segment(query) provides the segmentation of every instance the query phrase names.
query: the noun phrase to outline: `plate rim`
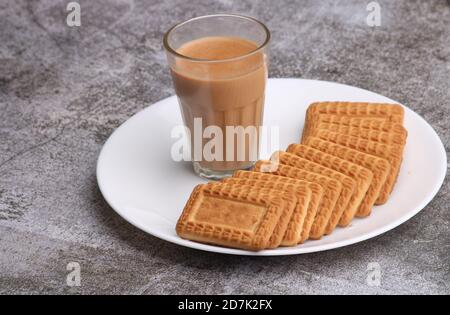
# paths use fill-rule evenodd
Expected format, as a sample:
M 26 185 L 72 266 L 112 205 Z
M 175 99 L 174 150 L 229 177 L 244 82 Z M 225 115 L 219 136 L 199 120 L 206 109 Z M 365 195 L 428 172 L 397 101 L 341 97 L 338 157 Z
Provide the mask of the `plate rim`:
M 280 256 L 305 254 L 330 250 L 339 248 L 362 242 L 383 234 L 394 229 L 409 220 L 421 211 L 432 201 L 439 191 L 443 184 L 447 173 L 447 154 L 444 146 L 442 140 L 432 126 L 419 114 L 403 104 L 383 95 L 369 90 L 346 84 L 336 82 L 320 80 L 296 78 L 270 78 L 269 81 L 291 80 L 317 82 L 344 86 L 354 88 L 384 97 L 395 103 L 399 104 L 408 111 L 424 122 L 426 127 L 430 130 L 438 141 L 440 150 L 444 159 L 440 168 L 442 168 L 441 176 L 425 199 L 412 210 L 390 223 L 381 227 L 355 237 L 326 244 L 319 245 L 312 247 L 286 247 L 284 251 L 270 250 L 264 250 L 256 252 L 199 243 L 183 239 L 177 236 L 169 235 L 150 230 L 142 224 L 127 216 L 125 212 L 118 209 L 106 194 L 99 175 L 101 171 L 102 160 L 104 156 L 105 149 L 115 136 L 116 136 L 120 129 L 129 124 L 139 115 L 150 108 L 176 97 L 175 95 L 163 98 L 140 110 L 131 116 L 113 131 L 103 145 L 98 156 L 96 166 L 96 174 L 97 184 L 103 197 L 108 204 L 119 216 L 132 225 L 146 233 L 158 238 L 176 245 L 198 250 L 223 254 L 245 256 Z

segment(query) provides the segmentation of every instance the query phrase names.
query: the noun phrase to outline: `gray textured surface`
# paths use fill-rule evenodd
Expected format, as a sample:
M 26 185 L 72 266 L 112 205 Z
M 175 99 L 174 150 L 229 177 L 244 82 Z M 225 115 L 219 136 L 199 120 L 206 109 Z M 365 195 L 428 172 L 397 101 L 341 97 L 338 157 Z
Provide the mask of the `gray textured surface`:
M 221 12 L 238 12 L 254 16 L 267 23 L 273 34 L 270 76 L 275 77 L 298 77 L 335 81 L 369 89 L 404 103 L 425 117 L 441 137 L 448 153 L 450 145 L 450 7 L 447 1 L 381 1 L 382 25 L 374 29 L 365 24 L 367 1 L 149 1 L 118 0 L 81 1 L 82 27 L 70 29 L 66 24 L 65 1 L 0 0 L 0 293 L 289 293 L 450 293 L 450 209 L 450 184 L 447 178 L 436 198 L 418 215 L 398 228 L 372 240 L 337 250 L 300 256 L 261 258 L 227 256 L 197 251 L 170 244 L 139 231 L 116 215 L 103 199 L 96 185 L 95 164 L 101 146 L 114 129 L 136 112 L 173 92 L 161 45 L 162 33 L 176 22 L 198 15 Z M 71 261 L 80 262 L 82 274 L 82 287 L 67 287 L 66 282 L 66 264 Z M 365 284 L 368 262 L 378 262 L 382 269 L 381 287 L 371 287 Z

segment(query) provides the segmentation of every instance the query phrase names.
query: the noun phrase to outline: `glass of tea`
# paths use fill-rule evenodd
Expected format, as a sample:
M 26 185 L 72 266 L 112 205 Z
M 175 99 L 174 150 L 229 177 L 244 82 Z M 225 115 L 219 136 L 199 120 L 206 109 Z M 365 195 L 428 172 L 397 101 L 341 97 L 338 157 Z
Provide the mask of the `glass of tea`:
M 264 24 L 250 17 L 224 14 L 197 17 L 173 26 L 164 36 L 164 44 L 176 93 L 189 140 L 194 171 L 202 177 L 213 179 L 219 179 L 230 175 L 236 170 L 249 169 L 258 158 L 260 137 L 263 115 L 266 82 L 268 74 L 268 47 L 270 40 L 270 32 Z

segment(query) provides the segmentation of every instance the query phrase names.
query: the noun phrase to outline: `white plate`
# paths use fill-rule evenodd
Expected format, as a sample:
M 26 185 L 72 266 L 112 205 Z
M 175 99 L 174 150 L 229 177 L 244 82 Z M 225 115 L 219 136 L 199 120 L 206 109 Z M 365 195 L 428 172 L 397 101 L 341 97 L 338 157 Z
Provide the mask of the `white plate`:
M 176 139 L 171 138 L 171 128 L 182 123 L 176 96 L 155 103 L 132 117 L 117 129 L 106 142 L 99 156 L 97 168 L 97 178 L 100 189 L 107 202 L 117 213 L 130 223 L 144 231 L 167 241 L 192 248 L 221 253 L 245 255 L 283 255 L 307 253 L 331 249 L 363 241 L 390 230 L 414 216 L 429 203 L 438 191 L 443 182 L 447 168 L 446 155 L 443 145 L 436 133 L 426 121 L 413 111 L 405 107 L 405 126 L 409 133 L 403 161 L 397 183 L 389 200 L 385 205 L 375 207 L 370 217 L 363 219 L 355 219 L 349 227 L 336 229 L 333 233 L 317 241 L 308 241 L 296 247 L 285 247 L 257 252 L 246 251 L 202 244 L 182 239 L 175 234 L 175 224 L 192 189 L 195 185 L 204 181 L 193 173 L 189 162 L 175 162 L 171 159 L 170 150 Z M 270 79 L 267 87 L 265 111 L 265 125 L 281 125 L 280 136 L 281 148 L 286 148 L 288 144 L 298 142 L 300 137 L 306 108 L 313 101 L 343 101 L 396 102 L 390 99 L 372 92 L 354 87 L 330 82 L 298 79 Z

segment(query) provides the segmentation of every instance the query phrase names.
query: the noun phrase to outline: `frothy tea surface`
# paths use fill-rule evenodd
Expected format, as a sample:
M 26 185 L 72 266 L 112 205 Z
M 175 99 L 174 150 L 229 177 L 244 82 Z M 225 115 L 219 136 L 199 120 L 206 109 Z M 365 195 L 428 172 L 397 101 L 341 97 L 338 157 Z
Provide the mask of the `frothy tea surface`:
M 244 39 L 233 37 L 206 37 L 191 41 L 181 46 L 177 51 L 179 53 L 185 56 L 192 58 L 208 60 L 221 60 L 234 58 L 246 55 L 256 50 L 259 47 L 254 43 Z

